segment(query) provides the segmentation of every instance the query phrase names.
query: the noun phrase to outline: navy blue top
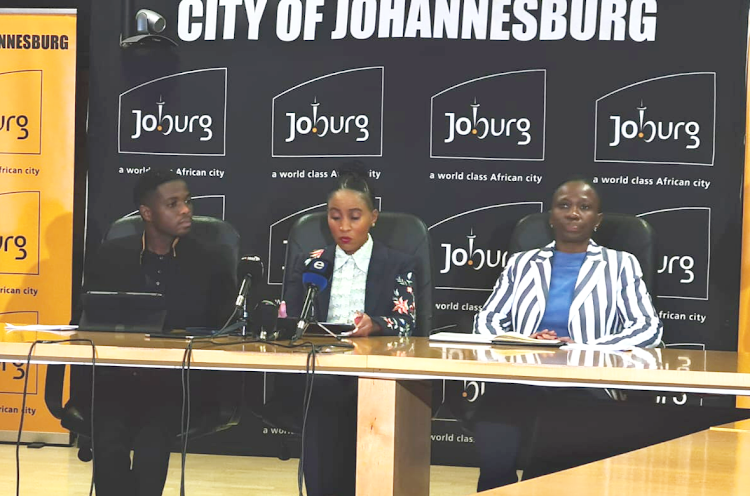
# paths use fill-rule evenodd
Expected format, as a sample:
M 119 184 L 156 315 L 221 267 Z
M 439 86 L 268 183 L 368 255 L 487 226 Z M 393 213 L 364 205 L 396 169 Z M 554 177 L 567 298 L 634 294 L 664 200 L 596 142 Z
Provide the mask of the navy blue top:
M 536 331 L 549 330 L 555 331 L 558 337 L 569 337 L 568 324 L 569 314 L 577 278 L 586 256 L 586 252 L 576 253 L 565 253 L 555 250 L 551 262 L 552 266 L 550 286 L 545 313 Z

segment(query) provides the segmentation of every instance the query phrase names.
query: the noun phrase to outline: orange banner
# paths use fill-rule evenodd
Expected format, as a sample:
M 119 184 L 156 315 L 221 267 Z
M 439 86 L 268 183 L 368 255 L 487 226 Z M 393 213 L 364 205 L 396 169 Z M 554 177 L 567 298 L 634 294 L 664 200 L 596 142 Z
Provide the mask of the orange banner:
M 750 372 L 750 144 L 747 140 L 747 131 L 746 132 L 745 169 L 743 191 L 743 233 L 742 240 L 740 304 L 738 338 L 738 352 L 740 356 L 739 372 Z M 746 105 L 746 131 L 750 129 L 750 75 L 746 85 L 747 100 Z M 750 408 L 750 397 L 737 397 L 737 406 L 741 408 Z M 750 43 L 747 51 L 750 53 Z
M 60 324 L 69 322 L 71 302 L 74 154 L 75 130 L 76 18 L 75 10 L 0 9 L 0 213 L 0 322 L 23 324 Z M 59 439 L 66 432 L 47 410 L 44 401 L 45 366 L 31 366 L 29 376 L 24 424 L 25 440 Z M 0 366 L 0 430 L 4 439 L 15 438 L 20 418 L 24 380 L 26 375 L 25 364 L 3 362 Z

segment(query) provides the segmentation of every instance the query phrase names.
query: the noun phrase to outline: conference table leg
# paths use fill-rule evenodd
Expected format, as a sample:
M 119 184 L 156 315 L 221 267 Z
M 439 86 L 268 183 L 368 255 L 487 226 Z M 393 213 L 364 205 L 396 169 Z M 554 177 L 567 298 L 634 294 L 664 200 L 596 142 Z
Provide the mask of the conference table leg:
M 358 405 L 356 496 L 429 496 L 431 412 L 431 383 L 427 381 L 359 378 Z

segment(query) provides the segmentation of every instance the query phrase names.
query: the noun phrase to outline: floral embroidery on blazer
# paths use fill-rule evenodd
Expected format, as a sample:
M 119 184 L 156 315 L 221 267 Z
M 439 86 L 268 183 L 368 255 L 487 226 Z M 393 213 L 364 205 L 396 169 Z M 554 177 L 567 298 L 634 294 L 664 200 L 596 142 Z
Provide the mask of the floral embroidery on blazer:
M 386 326 L 392 330 L 397 332 L 399 336 L 410 336 L 415 323 L 416 315 L 413 272 L 409 272 L 405 274 L 397 276 L 396 283 L 393 293 L 393 314 L 389 317 L 381 317 Z

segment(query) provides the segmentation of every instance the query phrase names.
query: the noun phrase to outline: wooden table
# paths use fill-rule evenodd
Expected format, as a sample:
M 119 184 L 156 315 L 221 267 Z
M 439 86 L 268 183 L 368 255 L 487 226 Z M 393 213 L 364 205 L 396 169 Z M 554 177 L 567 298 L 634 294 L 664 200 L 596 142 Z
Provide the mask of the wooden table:
M 709 352 L 674 350 L 640 350 L 636 353 L 604 353 L 596 351 L 568 351 L 531 348 L 513 348 L 430 343 L 426 338 L 399 338 L 377 337 L 350 341 L 355 349 L 319 354 L 316 363 L 316 373 L 354 375 L 359 376 L 357 495 L 426 496 L 429 492 L 430 432 L 430 386 L 426 379 L 464 379 L 560 386 L 611 387 L 617 388 L 750 395 L 750 374 L 738 373 L 748 368 L 750 356 L 729 352 Z M 216 342 L 223 344 L 195 343 L 192 359 L 192 368 L 222 370 L 304 372 L 307 354 L 305 349 L 290 350 L 264 343 L 241 343 L 235 338 L 224 338 Z M 69 337 L 91 339 L 96 342 L 97 365 L 180 368 L 187 341 L 167 339 L 152 339 L 140 334 L 78 333 Z M 34 350 L 33 363 L 91 364 L 91 346 L 79 343 L 38 344 Z M 65 339 L 48 333 L 4 331 L 0 332 L 0 361 L 25 361 L 32 341 L 39 339 Z M 326 339 L 312 339 L 318 344 L 331 343 Z
M 593 463 L 496 489 L 478 493 L 483 496 L 546 496 L 552 494 L 559 496 L 600 496 L 604 495 L 621 496 L 746 496 L 750 490 L 750 431 L 745 427 L 736 427 L 731 424 L 700 432 Z

